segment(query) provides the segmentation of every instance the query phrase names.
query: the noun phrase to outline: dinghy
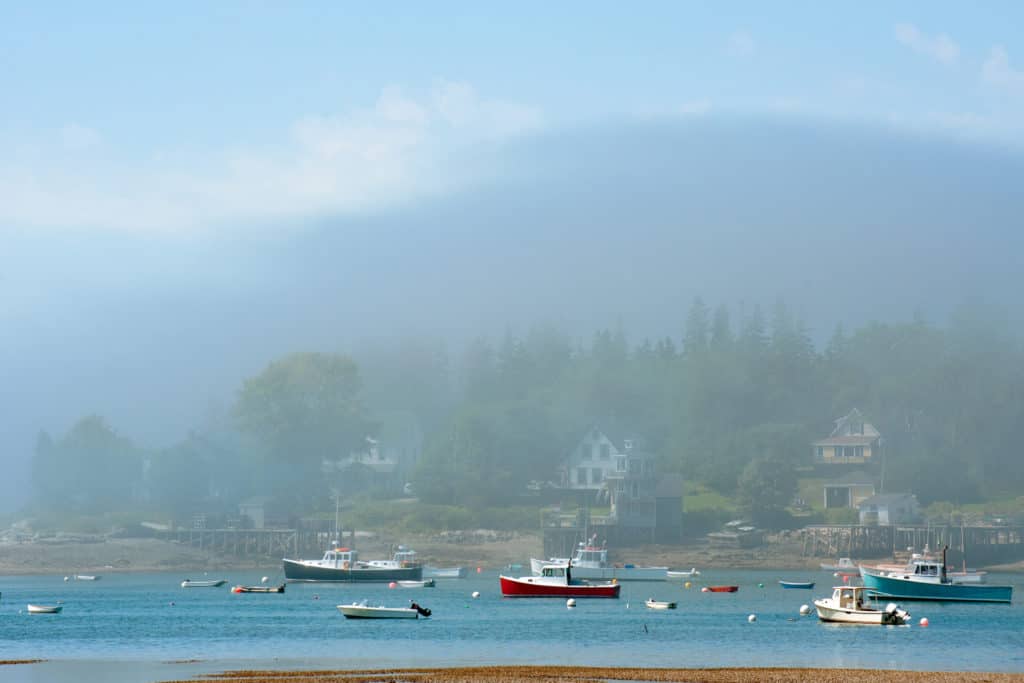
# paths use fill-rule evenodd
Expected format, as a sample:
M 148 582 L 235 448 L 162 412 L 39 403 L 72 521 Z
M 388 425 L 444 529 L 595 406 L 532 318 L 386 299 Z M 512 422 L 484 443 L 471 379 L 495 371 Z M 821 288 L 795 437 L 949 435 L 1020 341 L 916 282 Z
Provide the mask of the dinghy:
M 645 601 L 645 604 L 649 609 L 660 610 L 676 609 L 676 603 L 668 601 L 658 601 L 650 598 Z
M 63 607 L 62 605 L 43 605 L 27 604 L 27 610 L 29 614 L 57 614 L 61 612 Z

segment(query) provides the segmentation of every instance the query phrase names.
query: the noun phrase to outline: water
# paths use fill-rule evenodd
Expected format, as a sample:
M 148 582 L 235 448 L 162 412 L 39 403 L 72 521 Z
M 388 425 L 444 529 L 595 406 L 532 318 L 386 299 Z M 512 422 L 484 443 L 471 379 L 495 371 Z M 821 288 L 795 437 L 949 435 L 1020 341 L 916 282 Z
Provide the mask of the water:
M 0 659 L 51 659 L 46 665 L 0 667 L 0 681 L 66 680 L 152 681 L 229 668 L 361 668 L 525 663 L 669 667 L 752 666 L 841 667 L 1024 672 L 1024 575 L 992 574 L 989 582 L 1015 584 L 1015 605 L 903 602 L 914 618 L 912 627 L 865 627 L 822 624 L 813 616 L 799 617 L 798 608 L 830 593 L 835 580 L 829 573 L 763 570 L 709 571 L 693 580 L 689 590 L 679 582 L 625 582 L 619 600 L 581 600 L 570 610 L 561 599 L 502 599 L 495 571 L 462 580 L 439 580 L 435 589 L 389 589 L 385 584 L 289 584 L 285 594 L 231 594 L 232 583 L 258 584 L 261 572 L 233 572 L 201 578 L 227 578 L 230 582 L 221 588 L 180 589 L 183 574 L 109 574 L 95 582 L 64 582 L 60 576 L 0 577 Z M 334 606 L 366 599 L 371 603 L 405 607 L 411 598 L 434 611 L 431 620 L 366 621 L 344 619 Z M 61 600 L 65 608 L 61 615 L 24 614 L 27 602 L 50 604 Z M 651 611 L 642 604 L 647 597 L 678 602 L 676 611 Z M 816 580 L 815 590 L 782 590 L 776 580 Z M 740 585 L 736 594 L 700 593 L 702 583 Z M 921 616 L 930 620 L 928 629 L 916 625 Z M 748 614 L 757 614 L 757 622 L 748 624 Z

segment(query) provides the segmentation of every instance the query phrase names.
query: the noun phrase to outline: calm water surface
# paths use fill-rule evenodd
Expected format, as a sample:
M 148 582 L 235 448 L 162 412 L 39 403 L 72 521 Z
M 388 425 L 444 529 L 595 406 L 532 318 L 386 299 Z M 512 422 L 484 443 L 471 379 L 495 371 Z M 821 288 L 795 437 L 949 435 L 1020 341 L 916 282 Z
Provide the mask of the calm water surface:
M 0 667 L 0 681 L 152 681 L 235 667 L 299 668 L 413 666 L 524 663 L 674 667 L 719 666 L 809 666 L 1024 672 L 1024 575 L 992 574 L 989 582 L 1015 585 L 1014 605 L 904 602 L 914 619 L 914 627 L 867 627 L 828 625 L 798 614 L 799 607 L 827 594 L 836 580 L 827 572 L 707 571 L 688 590 L 679 582 L 625 582 L 620 600 L 582 600 L 570 611 L 560 599 L 501 599 L 496 571 L 461 580 L 439 580 L 434 589 L 390 589 L 385 585 L 289 584 L 285 594 L 231 594 L 229 585 L 258 583 L 261 572 L 238 572 L 198 578 L 227 578 L 222 588 L 181 589 L 182 574 L 109 574 L 95 582 L 64 582 L 61 576 L 0 577 L 0 659 L 47 658 L 46 665 Z M 368 621 L 343 619 L 335 605 L 365 599 L 370 603 L 404 607 L 411 598 L 434 610 L 431 620 Z M 49 604 L 61 600 L 65 606 L 61 615 L 27 615 L 24 610 L 28 602 Z M 646 597 L 678 601 L 678 610 L 654 612 L 643 607 Z M 782 590 L 778 579 L 817 581 L 815 590 Z M 736 594 L 700 593 L 703 583 L 740 585 Z M 921 616 L 930 620 L 928 629 L 916 625 Z M 748 624 L 748 614 L 757 614 L 757 622 Z

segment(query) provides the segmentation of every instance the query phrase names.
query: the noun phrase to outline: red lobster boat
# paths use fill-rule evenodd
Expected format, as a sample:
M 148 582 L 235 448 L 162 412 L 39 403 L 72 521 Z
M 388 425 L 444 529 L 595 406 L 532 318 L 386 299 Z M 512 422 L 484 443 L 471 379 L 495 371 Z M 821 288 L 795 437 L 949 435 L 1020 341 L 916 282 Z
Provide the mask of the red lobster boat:
M 739 591 L 739 586 L 705 586 L 702 590 L 702 592 L 726 592 L 731 593 Z
M 506 597 L 545 597 L 576 598 L 618 598 L 621 587 L 617 582 L 591 582 L 572 579 L 570 565 L 546 565 L 539 576 L 516 577 L 499 576 L 502 595 Z

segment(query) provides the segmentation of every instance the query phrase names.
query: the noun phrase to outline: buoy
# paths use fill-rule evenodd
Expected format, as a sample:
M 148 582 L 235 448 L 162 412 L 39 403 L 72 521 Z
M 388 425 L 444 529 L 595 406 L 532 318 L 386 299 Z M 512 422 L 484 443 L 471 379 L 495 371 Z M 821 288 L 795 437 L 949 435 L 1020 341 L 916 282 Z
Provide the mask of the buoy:
M 757 616 L 754 614 L 750 614 L 747 619 L 749 623 L 753 623 L 757 621 Z
M 757 584 L 758 588 L 764 588 L 764 584 L 760 582 Z
M 476 566 L 476 571 L 479 575 L 480 572 L 481 574 L 483 570 L 482 567 L 478 566 L 477 568 Z
M 397 587 L 397 583 L 395 582 L 390 582 L 387 586 L 391 589 L 393 589 Z
M 480 597 L 480 592 L 478 591 L 473 591 L 471 595 L 471 597 L 475 599 Z
M 701 592 L 707 593 L 711 591 L 710 590 L 709 588 L 705 586 L 706 587 L 702 587 Z
M 576 606 L 576 602 L 574 598 L 569 598 L 566 602 L 566 607 L 569 608 L 573 608 Z
M 848 583 L 850 578 L 849 575 L 844 574 L 842 578 L 844 583 Z
M 799 612 L 801 616 L 806 616 L 811 613 L 809 612 L 811 611 L 809 605 L 805 604 L 800 607 Z
M 63 580 L 66 582 L 70 581 L 68 576 L 64 576 Z
M 928 619 L 924 617 L 920 619 L 919 624 L 922 627 L 928 627 L 929 625 L 929 621 Z
M 839 572 L 834 572 L 833 576 L 835 577 L 839 577 L 840 576 Z
M 169 606 L 175 606 L 175 602 L 174 601 L 170 601 L 172 602 L 169 602 Z
M 312 597 L 313 600 L 319 600 L 319 596 L 318 594 L 314 594 Z
M 267 576 L 263 576 L 261 579 L 261 583 L 264 584 L 265 584 L 269 581 L 269 577 Z
M 691 582 L 687 581 L 684 584 L 684 588 L 688 589 L 691 588 Z

